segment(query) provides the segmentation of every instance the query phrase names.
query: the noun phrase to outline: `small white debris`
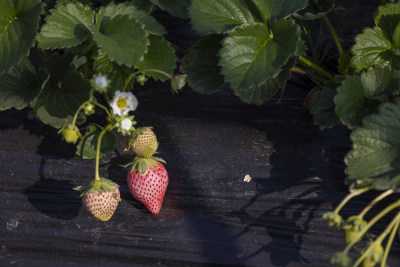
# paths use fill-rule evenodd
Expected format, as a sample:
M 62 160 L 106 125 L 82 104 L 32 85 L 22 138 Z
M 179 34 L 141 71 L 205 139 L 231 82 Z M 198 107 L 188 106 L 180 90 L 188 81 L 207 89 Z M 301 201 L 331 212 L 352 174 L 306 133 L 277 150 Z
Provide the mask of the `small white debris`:
M 18 222 L 19 224 L 18 220 L 14 219 L 10 219 L 12 220 L 7 221 L 7 230 L 13 230 L 13 229 L 18 227 Z
M 244 177 L 243 181 L 246 182 L 250 182 L 252 178 L 251 177 L 249 174 L 246 174 Z

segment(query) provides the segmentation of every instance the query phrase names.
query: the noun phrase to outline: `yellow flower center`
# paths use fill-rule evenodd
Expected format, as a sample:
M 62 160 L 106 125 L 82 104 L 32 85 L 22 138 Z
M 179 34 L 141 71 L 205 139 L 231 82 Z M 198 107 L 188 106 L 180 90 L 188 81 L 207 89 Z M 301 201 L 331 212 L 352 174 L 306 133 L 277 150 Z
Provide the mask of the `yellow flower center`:
M 117 103 L 118 108 L 122 109 L 126 107 L 127 103 L 126 99 L 122 98 L 120 98 L 118 99 L 116 105 Z

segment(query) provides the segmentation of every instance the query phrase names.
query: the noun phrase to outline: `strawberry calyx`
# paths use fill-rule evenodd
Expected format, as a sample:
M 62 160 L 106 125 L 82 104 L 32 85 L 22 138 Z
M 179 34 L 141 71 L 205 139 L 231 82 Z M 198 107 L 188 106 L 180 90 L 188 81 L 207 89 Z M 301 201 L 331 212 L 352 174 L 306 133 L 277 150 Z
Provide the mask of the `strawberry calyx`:
M 155 169 L 156 168 L 158 168 L 157 162 L 160 162 L 166 164 L 166 162 L 161 158 L 152 156 L 151 158 L 144 158 L 136 157 L 133 161 L 133 162 L 124 167 L 126 167 L 132 165 L 131 170 L 132 172 L 137 171 L 141 174 L 145 174 L 149 167 L 149 166 Z
M 116 187 L 117 188 L 120 186 L 110 180 L 103 178 L 102 178 L 98 180 L 92 180 L 88 185 L 75 187 L 74 190 L 80 191 L 81 193 L 81 197 L 88 194 L 95 192 L 99 193 L 100 194 L 104 192 L 114 192 Z

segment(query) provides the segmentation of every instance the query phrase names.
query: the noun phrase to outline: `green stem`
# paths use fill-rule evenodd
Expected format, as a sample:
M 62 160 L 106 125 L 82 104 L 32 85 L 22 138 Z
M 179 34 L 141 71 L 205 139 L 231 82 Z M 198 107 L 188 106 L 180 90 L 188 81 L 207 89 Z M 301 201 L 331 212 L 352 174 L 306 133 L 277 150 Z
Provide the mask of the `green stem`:
M 339 212 L 348 201 L 354 197 L 359 195 L 369 190 L 371 188 L 366 187 L 366 188 L 359 189 L 352 192 L 346 196 L 336 208 L 334 211 L 334 213 L 338 214 Z
M 341 44 L 340 40 L 336 33 L 336 32 L 329 19 L 325 14 L 323 17 L 323 18 L 326 23 L 329 30 L 333 38 L 338 50 L 340 55 L 342 55 L 344 53 L 343 48 Z
M 292 67 L 290 70 L 292 71 L 290 72 L 295 72 L 300 74 L 302 75 L 306 75 L 307 73 L 306 71 L 300 68 L 296 67 Z
M 392 189 L 389 189 L 378 196 L 372 201 L 371 201 L 369 205 L 365 207 L 362 211 L 358 216 L 358 217 L 362 219 L 369 210 L 376 204 L 380 201 L 394 192 Z
M 305 58 L 300 56 L 298 59 L 303 63 L 308 66 L 312 68 L 318 72 L 331 80 L 335 79 L 334 78 L 334 76 L 329 73 L 325 70 L 319 66 L 315 64 L 309 60 Z
M 354 245 L 357 244 L 360 238 L 378 221 L 384 216 L 388 213 L 394 209 L 399 207 L 400 205 L 400 200 L 398 200 L 385 208 L 384 210 L 379 213 L 373 218 L 372 218 L 366 226 L 359 232 L 358 237 L 359 238 L 355 238 L 352 242 L 347 245 L 343 252 L 346 254 L 347 254 Z
M 112 118 L 112 115 L 107 108 L 103 105 L 95 101 L 92 101 L 93 104 L 103 109 L 107 114 L 109 118 Z
M 85 105 L 86 105 L 92 100 L 88 100 L 84 102 L 78 109 L 75 114 L 73 118 L 72 125 L 75 125 L 76 123 L 77 118 L 81 109 L 83 109 Z
M 353 266 L 353 267 L 357 267 L 360 263 L 361 264 L 363 260 L 367 257 L 369 252 L 374 248 L 376 244 L 381 244 L 382 242 L 386 237 L 392 230 L 396 223 L 397 224 L 399 222 L 400 218 L 400 211 L 396 216 L 385 229 L 379 236 L 360 257 L 355 263 Z
M 168 79 L 172 79 L 172 76 L 165 72 L 160 70 L 154 69 L 143 69 L 145 70 L 140 70 L 131 74 L 127 79 L 125 82 L 124 86 L 122 90 L 123 91 L 125 91 L 127 87 L 133 78 L 134 77 L 138 74 L 146 72 L 156 72 L 162 74 L 168 78 Z
M 391 249 L 394 238 L 395 237 L 400 224 L 400 220 L 397 220 L 397 221 L 393 228 L 390 236 L 388 240 L 386 245 L 385 250 L 381 263 L 381 267 L 385 267 L 386 265 L 386 263 L 390 250 Z
M 95 176 L 95 180 L 99 180 L 101 179 L 99 175 L 99 165 L 100 153 L 101 141 L 105 133 L 114 128 L 115 127 L 111 124 L 110 124 L 105 128 L 104 128 L 100 134 L 99 134 L 97 142 L 96 155 L 96 159 Z

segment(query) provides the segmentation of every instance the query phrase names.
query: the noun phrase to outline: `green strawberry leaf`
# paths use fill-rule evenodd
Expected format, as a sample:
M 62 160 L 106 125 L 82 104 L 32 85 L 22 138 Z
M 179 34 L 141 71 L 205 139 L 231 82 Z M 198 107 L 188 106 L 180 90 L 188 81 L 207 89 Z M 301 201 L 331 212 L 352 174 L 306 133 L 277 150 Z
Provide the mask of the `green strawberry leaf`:
M 315 124 L 320 125 L 321 128 L 330 128 L 341 122 L 336 114 L 335 109 L 334 97 L 336 96 L 337 92 L 336 88 L 338 83 L 334 82 L 333 83 L 329 83 L 325 85 L 322 89 L 314 94 L 315 100 L 311 104 L 310 108 L 310 112 L 313 116 Z
M 254 19 L 247 6 L 244 0 L 223 0 L 219 1 L 211 0 L 193 0 L 189 10 L 192 26 L 200 34 L 221 33 L 230 30 L 239 25 L 254 22 Z
M 393 55 L 391 52 L 392 44 L 387 38 L 384 32 L 380 28 L 376 27 L 374 28 L 367 28 L 360 34 L 356 36 L 355 40 L 356 44 L 352 48 L 351 50 L 354 56 L 351 60 L 351 64 L 357 73 L 361 71 L 380 64 L 388 64 L 393 60 Z
M 8 71 L 24 57 L 28 55 L 30 48 L 34 45 L 34 41 L 37 34 L 38 23 L 41 15 L 43 12 L 43 4 L 38 0 L 21 0 L 17 1 L 7 0 L 2 0 L 0 4 L 0 75 Z
M 92 124 L 86 128 L 86 133 L 82 139 L 77 146 L 77 150 L 76 154 L 81 157 L 85 159 L 92 159 L 96 157 L 96 151 L 98 138 L 103 129 L 100 125 Z M 117 142 L 117 138 L 115 134 L 110 131 L 108 131 L 103 137 L 101 141 L 100 152 L 100 158 L 104 155 L 113 150 Z
M 31 63 L 28 58 L 22 58 L 21 62 L 10 71 L 0 76 L 0 110 L 3 110 L 11 108 L 22 109 L 29 105 L 38 95 L 42 90 L 46 83 L 49 77 L 42 82 L 35 68 Z
M 131 2 L 137 9 L 143 10 L 148 14 L 150 14 L 152 10 L 153 6 L 153 4 L 148 0 L 135 0 Z
M 330 12 L 333 11 L 337 13 L 345 13 L 349 11 L 357 6 L 359 1 L 357 0 L 314 0 L 309 2 L 308 6 L 304 9 L 298 12 L 294 15 L 296 19 L 311 20 L 319 19 L 326 15 Z
M 379 65 L 374 68 L 371 68 L 367 71 L 361 72 L 361 81 L 364 88 L 364 95 L 367 97 L 374 97 L 382 95 L 390 95 L 399 90 L 400 80 L 400 70 L 392 70 L 391 65 Z
M 342 81 L 342 85 L 337 88 L 338 93 L 334 99 L 336 106 L 336 113 L 340 119 L 342 123 L 350 127 L 360 126 L 363 117 L 376 111 L 377 106 L 382 102 L 387 100 L 387 97 L 380 98 L 375 96 L 373 93 L 371 96 L 371 88 L 364 88 L 362 80 L 357 76 L 349 76 L 344 80 Z
M 225 81 L 230 83 L 231 87 L 240 90 L 244 90 L 263 85 L 270 79 L 276 77 L 292 55 L 298 50 L 298 45 L 300 41 L 300 28 L 291 20 L 282 19 L 273 23 L 271 27 L 271 33 L 266 24 L 261 23 L 247 24 L 237 27 L 229 33 L 222 43 L 223 46 L 219 53 L 220 59 L 221 71 L 225 78 Z
M 348 176 L 347 181 L 350 184 L 355 183 L 367 186 L 371 185 L 374 189 L 381 190 L 390 189 L 398 190 L 400 183 L 400 144 L 399 140 L 400 132 L 400 102 L 394 103 L 387 102 L 380 105 L 377 114 L 373 114 L 368 116 L 363 119 L 362 127 L 357 129 L 352 133 L 351 138 L 353 144 L 353 148 L 346 156 L 345 161 L 347 165 L 346 172 Z
M 163 10 L 176 17 L 181 18 L 183 19 L 188 18 L 188 8 L 191 3 L 191 0 L 172 0 L 174 1 L 168 0 L 150 0 L 151 3 L 158 6 Z
M 308 0 L 295 0 L 297 1 L 289 0 L 282 0 L 278 1 L 274 0 L 252 0 L 258 8 L 262 16 L 265 23 L 274 21 L 289 16 L 306 7 L 308 3 Z
M 143 60 L 137 64 L 137 68 L 140 70 L 151 69 L 155 69 L 160 70 L 172 76 L 176 67 L 176 63 L 177 59 L 174 48 L 172 47 L 170 43 L 161 36 L 153 35 L 149 37 L 150 45 L 147 52 L 144 56 Z M 169 78 L 160 73 L 154 72 L 145 72 L 146 75 L 151 77 L 156 80 L 165 81 Z
M 92 5 L 92 1 L 90 0 L 53 0 L 54 2 L 56 1 L 56 5 L 63 5 L 71 3 L 76 3 L 78 2 L 85 5 Z M 47 2 L 52 1 L 52 0 L 45 0 L 45 2 Z
M 375 21 L 376 25 L 384 31 L 389 37 L 391 40 L 393 37 L 393 35 L 399 23 L 400 19 L 400 6 L 399 4 L 389 3 L 390 4 L 383 5 L 378 7 L 377 13 L 375 17 Z
M 72 57 L 68 55 L 60 56 L 54 53 L 44 65 L 44 69 L 49 73 L 50 77 L 44 88 L 39 96 L 31 105 L 33 109 L 43 123 L 48 124 L 56 128 L 60 128 L 70 123 L 76 111 L 80 106 L 82 104 L 89 99 L 90 89 L 90 84 L 85 80 L 83 78 L 81 74 L 75 70 L 75 66 L 72 62 Z
M 295 60 L 291 59 L 286 64 L 281 71 L 277 77 L 268 79 L 265 84 L 246 89 L 234 89 L 235 93 L 239 96 L 241 100 L 245 102 L 250 104 L 261 105 L 266 102 L 271 100 L 274 95 L 281 89 L 285 87 L 287 82 L 290 78 L 292 73 L 291 72 L 291 68 L 295 65 Z
M 224 81 L 224 77 L 220 74 L 221 68 L 218 64 L 218 52 L 221 47 L 222 35 L 210 35 L 205 38 L 200 40 L 196 45 L 190 48 L 188 54 L 184 57 L 183 62 L 184 62 L 183 69 L 188 76 L 186 80 L 190 86 L 196 91 L 201 93 L 208 94 L 221 90 L 223 88 L 227 87 L 227 85 Z
M 115 63 L 110 61 L 104 53 L 99 53 L 94 59 L 93 68 L 96 72 L 107 76 L 107 79 L 110 80 L 110 84 L 107 89 L 110 96 L 114 95 L 117 90 L 121 91 L 124 87 L 126 79 L 130 76 L 133 71 L 129 68 L 123 65 L 121 66 Z M 133 80 L 128 87 L 128 91 L 131 87 L 129 87 L 133 84 Z
M 132 18 L 136 19 L 145 26 L 145 28 L 149 33 L 161 35 L 167 33 L 166 29 L 159 23 L 157 21 L 154 17 L 148 15 L 148 12 L 144 10 L 138 8 L 137 4 L 130 2 L 126 2 L 118 5 L 112 3 L 106 6 L 100 8 L 96 17 L 96 22 L 98 29 L 102 32 L 107 24 L 114 18 L 119 15 L 128 15 Z
M 135 66 L 138 62 L 142 60 L 144 55 L 147 51 L 149 43 L 147 36 L 147 32 L 144 28 L 143 24 L 139 23 L 136 19 L 132 18 L 128 15 L 118 15 L 110 20 L 106 25 L 100 28 L 100 31 L 95 31 L 93 38 L 96 43 L 100 47 L 101 51 L 105 53 L 110 60 L 120 65 L 123 64 L 129 67 Z
M 94 13 L 90 7 L 77 2 L 78 3 L 70 3 L 63 5 L 59 4 L 56 8 L 52 10 L 52 14 L 45 19 L 47 23 L 43 25 L 38 36 L 39 46 L 44 49 L 68 48 L 77 46 L 81 44 L 91 36 L 94 29 Z

